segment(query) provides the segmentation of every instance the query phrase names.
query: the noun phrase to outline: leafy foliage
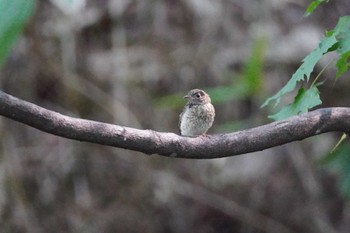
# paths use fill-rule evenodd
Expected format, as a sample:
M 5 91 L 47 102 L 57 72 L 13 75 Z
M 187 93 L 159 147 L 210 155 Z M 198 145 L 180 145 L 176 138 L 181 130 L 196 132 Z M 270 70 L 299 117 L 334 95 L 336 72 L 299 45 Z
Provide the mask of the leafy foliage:
M 315 84 L 320 75 L 317 76 L 309 88 L 304 87 L 310 82 L 310 77 L 313 70 L 318 61 L 326 54 L 330 52 L 335 52 L 339 55 L 336 64 L 337 71 L 336 74 L 336 79 L 350 69 L 350 16 L 344 16 L 339 18 L 337 25 L 333 30 L 326 32 L 325 36 L 320 42 L 317 48 L 313 50 L 310 54 L 305 57 L 302 64 L 294 74 L 287 84 L 278 92 L 273 96 L 267 99 L 262 106 L 263 108 L 272 102 L 274 102 L 274 107 L 277 106 L 284 95 L 295 90 L 299 82 L 304 82 L 294 99 L 293 103 L 283 107 L 279 112 L 271 116 L 269 116 L 275 120 L 283 119 L 293 115 L 303 113 L 316 106 L 322 103 L 317 86 L 323 85 L 320 83 Z M 343 135 L 330 154 L 323 159 L 323 164 L 327 167 L 339 173 L 340 179 L 340 190 L 345 197 L 350 198 L 350 148 L 349 144 L 342 144 L 346 138 L 346 134 Z M 326 0 L 314 0 L 309 6 L 306 12 L 306 16 L 313 12 L 318 5 L 324 2 L 329 2 Z
M 283 119 L 293 115 L 304 113 L 308 111 L 308 109 L 309 109 L 322 103 L 320 99 L 318 87 L 314 86 L 309 89 L 300 88 L 298 93 L 295 98 L 294 102 L 288 105 L 282 109 L 277 113 L 269 117 L 276 120 L 279 119 Z
M 208 91 L 214 103 L 221 103 L 226 102 L 233 99 L 238 100 L 243 99 L 250 95 L 255 94 L 261 89 L 262 83 L 263 69 L 264 61 L 264 57 L 266 49 L 266 40 L 262 38 L 258 39 L 254 45 L 250 56 L 246 62 L 242 72 L 238 77 L 235 77 L 235 81 L 233 81 L 231 85 L 218 87 L 214 88 L 209 88 Z
M 350 155 L 350 145 L 348 144 L 342 144 L 335 149 L 334 152 L 325 157 L 321 162 L 326 168 L 335 172 L 339 174 L 340 180 L 340 184 L 339 182 L 341 192 L 346 198 L 350 198 Z
M 35 4 L 34 0 L 0 0 L 0 60 L 0 66 L 2 65 L 13 44 L 19 35 L 22 31 L 25 25 L 32 13 L 34 9 Z
M 314 0 L 314 1 L 310 3 L 305 13 L 305 16 L 309 16 L 318 6 L 322 3 L 328 2 L 330 0 Z
M 211 97 L 213 103 L 221 103 L 226 102 L 233 99 L 240 100 L 245 98 L 250 95 L 255 94 L 261 89 L 262 83 L 263 69 L 264 63 L 264 59 L 266 48 L 266 40 L 263 38 L 259 38 L 255 43 L 249 57 L 244 65 L 242 73 L 236 76 L 229 75 L 235 80 L 232 80 L 231 84 L 224 86 L 220 86 L 213 88 L 207 88 L 205 89 Z M 179 94 L 164 96 L 156 101 L 159 106 L 176 107 L 182 107 L 184 103 Z
M 325 37 L 320 42 L 317 48 L 313 50 L 310 54 L 305 57 L 302 64 L 294 74 L 287 84 L 278 92 L 273 96 L 267 99 L 262 106 L 263 107 L 267 106 L 270 102 L 274 102 L 274 108 L 278 105 L 282 97 L 286 94 L 295 90 L 299 82 L 304 82 L 294 99 L 293 103 L 283 107 L 279 112 L 269 117 L 275 120 L 283 119 L 293 115 L 307 112 L 310 109 L 322 103 L 317 86 L 322 85 L 322 83 L 315 84 L 320 75 L 318 75 L 309 88 L 304 87 L 310 82 L 310 77 L 313 70 L 318 61 L 326 54 L 330 52 L 336 52 L 339 56 L 336 65 L 337 70 L 336 75 L 336 79 L 350 69 L 350 16 L 339 17 L 339 21 L 334 29 L 326 33 Z M 339 186 L 342 193 L 345 197 L 350 198 L 350 148 L 349 144 L 342 144 L 346 137 L 345 133 L 341 138 L 330 154 L 323 160 L 325 166 L 339 173 L 340 179 Z M 305 15 L 309 15 L 319 4 L 329 1 L 323 0 L 316 0 L 311 3 L 308 8 Z
M 268 98 L 261 107 L 264 107 L 270 103 L 271 101 L 275 101 L 275 107 L 278 105 L 282 96 L 292 91 L 296 88 L 298 82 L 303 81 L 309 81 L 310 77 L 311 74 L 314 68 L 314 67 L 319 60 L 337 41 L 334 35 L 330 37 L 327 37 L 322 40 L 317 48 L 311 52 L 308 56 L 304 58 L 303 63 L 293 75 L 292 77 L 286 85 L 277 93 L 273 96 Z
M 293 103 L 285 107 L 278 113 L 269 117 L 277 120 L 291 116 L 295 114 L 307 112 L 311 108 L 316 106 L 322 103 L 316 86 L 312 85 L 308 88 L 305 87 L 310 80 L 310 77 L 313 70 L 318 61 L 326 54 L 330 52 L 336 51 L 339 56 L 337 63 L 337 78 L 349 69 L 350 65 L 348 60 L 350 56 L 350 16 L 345 16 L 340 18 L 334 30 L 327 32 L 324 38 L 320 42 L 317 48 L 304 58 L 302 64 L 293 75 L 286 85 L 278 92 L 263 103 L 262 108 L 274 101 L 274 108 L 279 104 L 282 96 L 295 90 L 299 82 L 304 81 L 304 86 L 300 88 L 299 92 L 295 98 Z M 303 98 L 304 94 L 308 96 L 308 98 Z

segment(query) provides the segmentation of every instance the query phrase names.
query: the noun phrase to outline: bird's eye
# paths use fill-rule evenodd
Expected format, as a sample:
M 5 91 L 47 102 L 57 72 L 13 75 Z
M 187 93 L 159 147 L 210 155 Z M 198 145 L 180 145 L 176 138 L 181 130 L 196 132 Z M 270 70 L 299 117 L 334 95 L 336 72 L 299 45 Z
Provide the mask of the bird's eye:
M 201 96 L 200 93 L 197 93 L 196 96 L 198 98 L 202 97 Z

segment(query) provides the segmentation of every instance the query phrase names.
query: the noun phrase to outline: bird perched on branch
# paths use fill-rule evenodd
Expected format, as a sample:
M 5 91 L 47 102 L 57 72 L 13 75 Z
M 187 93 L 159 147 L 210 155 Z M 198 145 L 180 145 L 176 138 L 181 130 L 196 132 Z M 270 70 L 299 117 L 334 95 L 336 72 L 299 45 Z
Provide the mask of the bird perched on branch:
M 214 119 L 215 115 L 215 111 L 214 107 L 211 103 L 211 100 L 208 94 L 202 90 L 198 89 L 194 89 L 190 91 L 183 97 L 188 101 L 180 115 L 180 119 L 179 123 L 180 133 L 183 136 L 196 137 L 206 133 L 208 129 L 212 126 Z

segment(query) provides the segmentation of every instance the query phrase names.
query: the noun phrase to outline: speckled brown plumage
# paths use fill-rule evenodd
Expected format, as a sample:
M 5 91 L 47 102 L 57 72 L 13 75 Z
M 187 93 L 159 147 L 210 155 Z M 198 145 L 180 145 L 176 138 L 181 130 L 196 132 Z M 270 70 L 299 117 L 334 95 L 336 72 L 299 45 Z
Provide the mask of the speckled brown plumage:
M 215 111 L 214 107 L 211 103 L 211 100 L 208 94 L 202 90 L 198 89 L 192 89 L 188 94 L 183 97 L 189 101 L 185 106 L 182 113 L 180 115 L 180 119 L 179 124 L 180 134 L 183 136 L 194 137 L 199 136 L 206 133 L 208 129 L 212 126 L 214 119 L 215 115 Z

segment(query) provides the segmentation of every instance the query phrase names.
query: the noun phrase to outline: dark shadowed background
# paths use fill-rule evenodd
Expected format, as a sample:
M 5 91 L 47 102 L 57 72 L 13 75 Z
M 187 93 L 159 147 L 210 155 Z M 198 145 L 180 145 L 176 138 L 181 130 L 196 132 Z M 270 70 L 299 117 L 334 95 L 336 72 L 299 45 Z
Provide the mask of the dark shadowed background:
M 346 0 L 331 1 L 317 9 L 310 17 L 302 18 L 309 0 L 223 0 L 219 1 L 205 0 L 79 0 L 75 1 L 53 0 L 40 0 L 35 13 L 22 36 L 17 42 L 0 73 L 0 88 L 10 94 L 66 115 L 132 127 L 178 133 L 178 117 L 185 102 L 182 98 L 191 88 L 202 88 L 211 95 L 216 109 L 216 121 L 208 133 L 226 133 L 271 122 L 267 117 L 273 109 L 259 108 L 266 98 L 280 89 L 288 80 L 306 55 L 316 47 L 325 30 L 334 27 L 339 16 L 350 13 L 350 2 Z M 69 140 L 53 136 L 4 118 L 0 118 L 0 227 L 3 232 L 89 232 L 198 233 L 225 232 L 249 233 L 268 232 L 276 233 L 285 232 L 319 233 L 348 232 L 350 225 L 350 210 L 347 200 L 341 191 L 338 173 L 319 162 L 335 145 L 340 135 L 331 133 L 260 152 L 221 159 L 207 160 L 189 160 L 150 156 L 126 150 Z M 327 81 L 321 90 L 322 106 L 350 106 L 349 80 L 345 77 L 335 81 L 335 70 L 330 66 L 321 76 Z M 314 77 L 329 61 L 330 57 L 321 61 L 316 68 Z

